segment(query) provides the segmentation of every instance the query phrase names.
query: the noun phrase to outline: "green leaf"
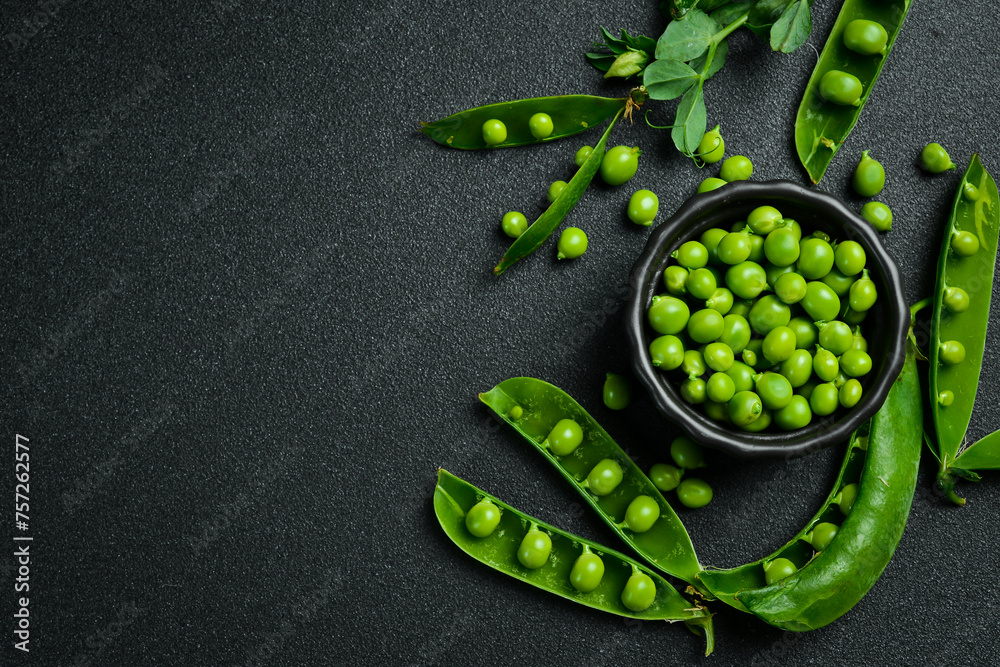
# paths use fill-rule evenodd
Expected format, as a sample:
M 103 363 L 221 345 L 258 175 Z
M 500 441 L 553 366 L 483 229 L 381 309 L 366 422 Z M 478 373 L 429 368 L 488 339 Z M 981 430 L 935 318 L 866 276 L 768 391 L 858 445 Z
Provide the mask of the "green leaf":
M 660 100 L 671 100 L 681 96 L 698 81 L 699 73 L 685 63 L 673 60 L 656 60 L 646 68 L 643 77 L 643 82 L 651 99 Z
M 708 53 L 691 62 L 691 67 L 697 72 L 701 74 L 702 81 L 706 81 L 713 76 L 723 67 L 728 50 L 728 40 L 723 40 L 718 44 L 711 64 L 707 71 L 705 69 Z
M 711 13 L 711 17 L 721 25 L 726 26 L 741 18 L 745 14 L 754 6 L 756 0 L 741 0 L 743 1 L 733 3 L 726 5 Z
M 627 45 L 625 41 L 614 36 L 607 30 L 603 26 L 600 29 L 605 42 L 611 50 L 617 54 L 619 54 L 625 51 L 627 47 Z
M 649 54 L 655 53 L 657 42 L 652 38 L 641 35 L 630 39 L 630 46 L 646 53 Z
M 693 9 L 686 14 L 684 18 L 672 21 L 658 40 L 655 55 L 656 59 L 687 61 L 694 59 L 703 54 L 712 43 L 714 35 L 721 30 L 716 21 L 700 10 Z
M 759 0 L 750 11 L 746 25 L 747 29 L 748 28 L 760 37 L 767 37 L 773 24 L 778 20 L 788 5 L 795 1 L 793 0 Z
M 585 57 L 590 64 L 597 69 L 603 72 L 607 72 L 616 59 L 615 55 L 592 53 L 584 53 Z
M 672 138 L 677 149 L 682 153 L 689 156 L 694 154 L 706 130 L 707 124 L 707 115 L 701 85 L 696 85 L 685 93 L 678 106 L 672 131 Z
M 803 0 L 799 0 L 788 5 L 777 21 L 773 25 L 770 32 L 770 43 L 773 50 L 785 53 L 791 53 L 804 44 L 809 37 L 812 27 L 811 14 L 808 3 Z
M 968 447 L 951 463 L 951 467 L 966 470 L 1000 470 L 1000 431 L 995 431 Z

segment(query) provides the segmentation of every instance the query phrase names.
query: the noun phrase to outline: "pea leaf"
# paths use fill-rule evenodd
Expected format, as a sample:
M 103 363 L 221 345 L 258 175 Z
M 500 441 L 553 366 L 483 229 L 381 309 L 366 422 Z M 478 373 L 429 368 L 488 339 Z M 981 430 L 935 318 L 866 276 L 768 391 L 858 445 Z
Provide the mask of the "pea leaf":
M 627 45 L 624 39 L 619 39 L 615 37 L 606 29 L 602 25 L 601 32 L 604 39 L 605 43 L 614 53 L 619 54 L 626 50 Z
M 615 55 L 591 53 L 585 53 L 584 56 L 591 65 L 601 71 L 607 72 L 616 59 Z
M 711 13 L 711 17 L 721 25 L 726 26 L 732 23 L 741 17 L 751 9 L 757 0 L 744 0 L 732 3 L 724 6 Z
M 681 96 L 697 82 L 699 75 L 697 71 L 685 63 L 673 60 L 656 60 L 646 68 L 643 77 L 643 82 L 650 97 L 657 100 L 670 100 Z
M 722 40 L 717 47 L 711 64 L 707 70 L 705 70 L 705 64 L 709 53 L 704 54 L 697 59 L 691 62 L 691 66 L 695 71 L 700 73 L 703 82 L 709 79 L 723 67 L 728 50 L 728 40 Z
M 766 40 L 770 40 L 770 32 L 772 27 L 782 16 L 791 5 L 800 1 L 798 0 L 759 0 L 751 9 L 745 26 L 759 37 Z M 813 4 L 814 0 L 807 0 L 809 7 Z M 811 29 L 811 17 L 810 19 L 810 31 Z
M 700 10 L 692 9 L 684 17 L 670 22 L 658 41 L 655 53 L 656 59 L 687 61 L 694 59 L 703 54 L 711 45 L 714 35 L 720 30 L 720 26 L 709 16 Z
M 772 27 L 770 33 L 770 44 L 772 49 L 784 53 L 791 53 L 804 44 L 808 38 L 812 28 L 811 12 L 808 3 L 804 0 L 798 0 L 787 6 L 779 18 Z
M 678 106 L 672 131 L 672 138 L 677 149 L 682 153 L 689 156 L 695 153 L 700 142 L 705 132 L 707 124 L 707 114 L 701 84 L 692 87 L 683 96 Z
M 657 42 L 651 38 L 641 35 L 634 37 L 628 36 L 623 28 L 622 33 L 630 47 L 631 47 L 649 54 L 655 53 L 656 46 Z

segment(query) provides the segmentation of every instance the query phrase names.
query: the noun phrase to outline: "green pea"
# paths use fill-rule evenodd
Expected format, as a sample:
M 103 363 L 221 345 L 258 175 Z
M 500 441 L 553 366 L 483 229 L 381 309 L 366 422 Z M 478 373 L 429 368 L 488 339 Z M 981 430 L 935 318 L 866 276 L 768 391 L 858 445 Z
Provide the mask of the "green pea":
M 482 127 L 482 133 L 484 141 L 487 146 L 494 146 L 503 143 L 507 138 L 507 130 L 504 123 L 497 119 L 490 119 L 485 121 Z
M 942 407 L 947 407 L 953 404 L 954 400 L 954 393 L 950 390 L 943 390 L 938 395 L 938 402 Z
M 552 428 L 542 445 L 548 447 L 550 452 L 558 456 L 565 456 L 570 454 L 582 443 L 583 437 L 583 431 L 579 424 L 573 420 L 569 419 L 562 419 Z
M 664 271 L 663 278 L 666 289 L 671 295 L 682 296 L 687 294 L 686 282 L 689 274 L 688 270 L 678 265 L 669 265 Z
M 843 487 L 834 498 L 833 503 L 838 505 L 841 511 L 845 516 L 849 516 L 852 510 L 856 500 L 858 491 L 858 485 L 854 482 Z
M 836 377 L 839 372 L 839 361 L 836 355 L 821 346 L 817 346 L 817 352 L 813 359 L 813 369 L 817 376 L 825 382 L 830 382 Z
M 974 202 L 979 200 L 980 196 L 978 188 L 973 184 L 967 181 L 962 184 L 962 190 L 963 198 L 969 201 Z
M 969 257 L 975 255 L 979 248 L 979 242 L 975 234 L 967 231 L 959 231 L 954 234 L 952 238 L 951 245 L 952 250 L 958 255 L 962 257 Z
M 821 346 L 838 356 L 842 355 L 853 346 L 853 334 L 850 328 L 846 323 L 838 321 L 830 321 L 820 327 L 818 339 Z
M 656 590 L 654 582 L 648 575 L 636 570 L 629 578 L 621 594 L 621 601 L 626 608 L 634 612 L 639 612 L 643 611 L 652 605 L 655 600 Z
M 626 511 L 625 518 L 625 526 L 634 532 L 639 533 L 648 532 L 660 517 L 660 507 L 656 501 L 651 497 L 646 495 L 639 495 L 630 503 Z
M 696 154 L 705 164 L 713 164 L 719 162 L 722 158 L 724 154 L 725 144 L 724 140 L 719 130 L 719 124 L 704 134 L 698 146 Z
M 734 380 L 723 372 L 716 372 L 711 376 L 706 384 L 707 397 L 716 403 L 727 403 L 736 393 Z
M 788 379 L 777 373 L 765 372 L 755 377 L 755 389 L 760 398 L 764 408 L 771 410 L 779 410 L 787 406 L 791 401 L 793 394 L 793 390 Z
M 684 354 L 684 359 L 681 365 L 681 369 L 684 375 L 690 378 L 702 376 L 708 370 L 702 353 L 698 350 L 686 350 Z
M 754 388 L 754 379 L 753 381 L 754 372 L 752 368 L 745 363 L 736 360 L 733 365 L 726 373 L 733 381 L 735 392 L 750 391 Z
M 836 246 L 835 253 L 835 264 L 838 270 L 846 276 L 852 276 L 858 274 L 865 268 L 866 262 L 866 254 L 862 245 L 855 241 L 848 240 L 840 243 Z
M 806 536 L 806 541 L 810 543 L 816 551 L 822 551 L 829 547 L 839 531 L 839 527 L 835 524 L 827 522 L 820 522 Z
M 711 488 L 707 483 L 700 479 L 694 478 L 688 478 L 681 481 L 677 489 L 678 499 L 683 505 L 689 508 L 695 509 L 703 507 L 710 503 L 713 497 L 713 492 Z
M 588 240 L 584 231 L 575 227 L 568 227 L 562 231 L 558 241 L 557 248 L 557 259 L 574 259 L 579 257 L 586 252 L 588 245 Z
M 839 390 L 831 383 L 825 382 L 815 386 L 809 398 L 810 406 L 814 414 L 821 416 L 826 416 L 832 414 L 839 406 Z
M 669 492 L 677 487 L 683 474 L 681 470 L 675 466 L 663 463 L 656 463 L 650 469 L 649 476 L 651 480 L 658 489 L 663 492 Z
M 680 389 L 681 397 L 687 402 L 693 405 L 698 405 L 704 403 L 707 398 L 707 389 L 706 382 L 699 377 L 685 379 L 681 384 Z
M 749 312 L 753 305 L 753 301 L 749 299 L 740 298 L 734 300 L 733 306 L 728 314 L 731 315 L 737 315 L 746 318 L 749 314 Z
M 800 255 L 796 267 L 797 272 L 808 280 L 819 280 L 828 274 L 833 267 L 835 259 L 835 254 L 833 248 L 826 240 L 816 237 L 810 237 L 800 243 Z
M 778 326 L 768 332 L 764 339 L 762 350 L 764 357 L 773 364 L 777 364 L 785 361 L 791 358 L 796 349 L 795 344 L 795 334 L 788 326 Z
M 638 147 L 616 146 L 605 152 L 600 167 L 600 173 L 603 180 L 610 185 L 616 186 L 624 184 L 635 175 L 638 165 L 638 158 L 641 153 Z
M 772 424 L 772 412 L 764 408 L 757 420 L 747 425 L 740 425 L 739 428 L 744 431 L 754 433 L 761 432 L 767 429 Z
M 751 243 L 750 236 L 743 231 L 727 233 L 720 241 L 718 245 L 717 252 L 719 260 L 725 264 L 730 265 L 738 264 L 748 259 L 751 251 Z
M 729 422 L 727 404 L 714 401 L 709 399 L 701 406 L 707 416 L 714 421 Z M 707 382 L 705 386 L 709 386 Z
M 549 202 L 553 202 L 560 196 L 567 186 L 566 182 L 558 179 L 551 184 L 547 192 L 547 198 Z
M 843 34 L 844 45 L 850 50 L 863 55 L 885 54 L 888 37 L 886 29 L 880 24 L 874 21 L 861 19 L 856 19 L 847 24 Z
M 880 202 L 871 201 L 866 203 L 861 210 L 862 217 L 866 220 L 879 232 L 887 232 L 891 230 L 893 216 L 890 208 L 886 205 Z
M 681 436 L 674 439 L 670 447 L 670 453 L 673 460 L 681 469 L 690 470 L 705 467 L 705 463 L 701 447 L 688 437 Z
M 649 350 L 652 366 L 667 370 L 673 370 L 679 367 L 682 363 L 684 359 L 684 347 L 682 342 L 677 336 L 670 335 L 656 337 L 649 345 Z
M 804 278 L 800 275 L 794 272 L 789 272 L 782 275 L 774 282 L 773 287 L 775 295 L 785 304 L 794 304 L 799 302 L 805 297 L 807 289 L 807 284 Z
M 864 352 L 868 352 L 868 342 L 861 333 L 861 329 L 859 325 L 854 329 L 853 336 L 853 340 L 851 349 L 858 350 Z
M 479 502 L 471 508 L 465 518 L 466 526 L 470 533 L 476 537 L 484 538 L 492 534 L 498 525 L 501 517 L 500 509 L 486 499 Z
M 799 349 L 811 349 L 816 343 L 818 336 L 818 331 L 813 322 L 806 318 L 801 316 L 796 316 L 791 319 L 787 326 L 796 334 L 796 347 Z
M 867 315 L 868 311 L 856 311 L 848 306 L 845 310 L 842 320 L 847 323 L 853 325 L 859 324 L 864 320 Z
M 875 303 L 877 299 L 877 289 L 875 283 L 869 277 L 867 270 L 865 270 L 862 277 L 851 286 L 849 294 L 849 302 L 851 309 L 860 312 L 868 311 Z
M 548 534 L 534 527 L 526 533 L 518 549 L 517 554 L 518 561 L 525 567 L 531 569 L 538 569 L 544 566 L 548 560 L 552 547 L 551 539 Z
M 715 190 L 727 184 L 727 182 L 719 178 L 710 177 L 703 180 L 699 185 L 697 189 L 697 193 L 703 193 Z
M 810 400 L 819 383 L 815 377 L 808 380 L 805 384 L 795 390 L 795 393 L 802 396 L 808 400 Z
M 619 485 L 623 479 L 623 471 L 620 465 L 615 461 L 611 459 L 603 459 L 596 464 L 589 473 L 585 483 L 586 488 L 592 493 L 597 496 L 606 496 L 612 493 Z
M 856 280 L 856 276 L 845 276 L 840 270 L 835 267 L 825 276 L 819 281 L 831 288 L 838 297 L 844 297 L 848 295 L 851 286 Z
M 765 335 L 778 327 L 785 327 L 791 319 L 791 312 L 789 306 L 785 304 L 775 295 L 769 294 L 759 298 L 751 309 L 748 319 L 753 330 L 759 334 Z
M 942 342 L 940 346 L 939 357 L 942 362 L 948 365 L 955 365 L 964 361 L 966 353 L 964 345 L 961 342 L 954 340 Z
M 629 381 L 625 376 L 618 374 L 608 372 L 603 387 L 603 402 L 609 409 L 616 410 L 622 410 L 629 404 L 631 397 L 631 389 Z
M 838 390 L 842 388 L 844 384 L 849 380 L 848 376 L 841 371 L 834 377 L 834 379 L 830 382 L 839 389 Z
M 777 266 L 765 261 L 764 268 L 768 285 L 773 286 L 781 276 L 795 272 L 795 266 Z
M 708 344 L 703 352 L 703 356 L 708 367 L 714 371 L 719 372 L 723 372 L 729 369 L 734 362 L 734 352 L 730 347 L 722 343 L 716 342 Z
M 774 421 L 782 430 L 793 430 L 806 427 L 812 420 L 812 413 L 809 402 L 807 399 L 800 395 L 793 395 L 788 403 L 785 407 L 775 411 L 774 416 Z
M 730 348 L 734 355 L 742 353 L 752 336 L 752 330 L 747 320 L 742 315 L 726 314 L 723 319 L 723 331 L 718 340 Z
M 802 237 L 802 229 L 800 223 L 794 219 L 788 218 L 783 218 L 780 224 L 780 228 L 786 228 L 792 231 L 796 241 L 801 241 Z
M 795 349 L 789 358 L 781 362 L 779 372 L 786 377 L 793 388 L 797 388 L 802 386 L 811 378 L 813 371 L 813 359 L 808 350 L 802 349 Z
M 698 343 L 708 343 L 716 340 L 721 336 L 724 325 L 724 317 L 717 311 L 707 308 L 694 312 L 690 317 L 687 324 L 687 333 L 692 340 Z
M 744 261 L 729 268 L 725 275 L 725 282 L 728 288 L 737 296 L 742 299 L 755 299 L 767 286 L 767 277 L 763 268 L 757 263 L 750 261 Z
M 855 169 L 852 182 L 855 190 L 860 196 L 871 197 L 880 193 L 885 185 L 885 172 L 883 167 L 880 163 L 869 156 L 869 151 L 863 151 L 861 160 Z
M 570 573 L 570 583 L 578 592 L 585 593 L 593 591 L 601 584 L 605 570 L 603 560 L 597 555 L 589 551 L 589 547 L 584 546 L 585 551 L 575 561 Z
M 860 401 L 862 394 L 862 387 L 860 383 L 857 379 L 850 379 L 840 387 L 839 396 L 840 404 L 846 408 L 852 408 Z
M 860 100 L 863 90 L 862 84 L 858 78 L 845 72 L 837 70 L 829 70 L 821 77 L 819 88 L 819 94 L 826 100 L 832 103 L 840 105 L 860 106 Z
M 765 261 L 764 248 L 764 237 L 757 234 L 750 234 L 751 250 L 748 260 L 760 264 Z
M 765 205 L 753 209 L 749 214 L 747 218 L 747 223 L 754 233 L 760 235 L 764 236 L 768 234 L 779 226 L 782 220 L 782 214 L 774 207 Z
M 657 195 L 648 189 L 639 189 L 630 198 L 627 211 L 627 215 L 632 222 L 644 226 L 650 226 L 655 218 L 658 211 L 659 201 Z
M 872 358 L 865 352 L 854 349 L 849 349 L 840 357 L 840 367 L 847 376 L 854 377 L 861 377 L 869 373 L 872 368 Z
M 796 573 L 798 569 L 793 562 L 785 558 L 775 558 L 764 566 L 765 581 L 767 585 L 771 585 Z
M 714 310 L 725 316 L 733 306 L 734 302 L 734 297 L 732 293 L 729 289 L 720 287 L 715 290 L 705 303 L 705 307 L 709 309 Z
M 588 145 L 584 145 L 578 149 L 574 157 L 574 162 L 577 167 L 581 167 L 589 158 L 593 152 L 594 148 Z
M 686 284 L 687 292 L 692 296 L 697 299 L 703 300 L 711 297 L 717 287 L 715 275 L 706 268 L 700 268 L 692 271 L 688 274 Z
M 765 257 L 773 264 L 777 266 L 789 266 L 795 263 L 800 254 L 799 242 L 793 230 L 788 227 L 781 227 L 766 235 L 764 242 L 764 249 Z
M 724 229 L 718 228 L 709 228 L 702 233 L 699 239 L 700 243 L 705 246 L 709 253 L 709 264 L 720 264 L 717 250 L 722 238 L 726 236 L 729 232 Z
M 654 296 L 647 314 L 649 324 L 657 333 L 666 334 L 676 334 L 684 330 L 687 325 L 690 315 L 690 311 L 686 302 L 673 296 Z
M 729 417 L 732 423 L 740 427 L 748 426 L 759 418 L 763 410 L 763 403 L 759 395 L 753 391 L 746 390 L 735 393 L 728 405 Z
M 956 314 L 964 312 L 970 307 L 970 299 L 968 294 L 964 289 L 957 287 L 948 287 L 944 290 L 943 303 L 950 313 Z
M 830 320 L 837 317 L 841 308 L 841 301 L 835 292 L 827 285 L 819 281 L 809 281 L 806 287 L 806 293 L 800 304 L 810 318 L 816 321 Z
M 522 407 L 518 405 L 515 405 L 508 411 L 507 415 L 510 420 L 515 421 L 519 420 L 523 416 L 524 412 Z
M 927 144 L 922 150 L 920 156 L 920 164 L 923 169 L 931 173 L 935 174 L 950 170 L 955 170 L 957 165 L 951 161 L 950 157 L 946 150 L 938 143 L 934 142 Z
M 671 257 L 678 261 L 680 265 L 690 270 L 702 268 L 708 264 L 709 256 L 708 250 L 704 245 L 697 241 L 687 241 L 671 254 Z
M 552 119 L 548 114 L 540 112 L 532 115 L 529 119 L 529 130 L 533 137 L 537 139 L 543 139 L 551 135 L 554 128 Z
M 752 176 L 753 170 L 753 164 L 746 156 L 736 155 L 725 160 L 722 165 L 720 171 L 720 178 L 728 182 L 748 180 Z
M 528 226 L 527 219 L 522 213 L 515 211 L 504 213 L 502 220 L 502 230 L 509 238 L 518 238 L 525 232 Z
M 763 338 L 754 338 L 749 342 L 744 350 L 742 357 L 744 362 L 756 369 L 762 369 L 770 366 L 770 362 L 767 361 L 762 352 Z

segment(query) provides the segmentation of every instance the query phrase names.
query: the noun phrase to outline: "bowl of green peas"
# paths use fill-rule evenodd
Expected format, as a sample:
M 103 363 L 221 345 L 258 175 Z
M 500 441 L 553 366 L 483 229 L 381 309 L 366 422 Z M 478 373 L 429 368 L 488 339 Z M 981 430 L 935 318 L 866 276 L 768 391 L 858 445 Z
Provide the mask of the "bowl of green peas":
M 660 411 L 701 444 L 744 458 L 801 456 L 845 439 L 880 408 L 902 367 L 910 318 L 897 265 L 883 247 L 874 229 L 835 197 L 789 181 L 743 182 L 694 196 L 652 234 L 630 277 L 631 294 L 627 307 L 627 326 L 634 371 Z

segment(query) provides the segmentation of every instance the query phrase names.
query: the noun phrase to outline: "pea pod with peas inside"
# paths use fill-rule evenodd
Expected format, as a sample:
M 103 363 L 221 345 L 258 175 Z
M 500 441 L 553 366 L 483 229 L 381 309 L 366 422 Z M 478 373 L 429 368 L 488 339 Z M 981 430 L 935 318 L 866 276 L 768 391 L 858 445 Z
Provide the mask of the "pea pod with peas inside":
M 609 526 L 648 563 L 695 586 L 700 586 L 696 577 L 701 568 L 690 538 L 679 518 L 657 488 L 610 436 L 573 398 L 553 385 L 534 378 L 511 378 L 478 396 L 499 418 L 511 426 L 552 464 Z M 565 437 L 567 419 L 576 426 L 573 437 Z M 647 526 L 648 518 L 655 519 Z
M 990 305 L 1000 229 L 1000 199 L 996 183 L 974 154 L 959 185 L 945 232 L 939 262 L 931 326 L 929 386 L 937 449 L 934 453 L 940 463 L 938 483 L 952 501 L 960 504 L 965 502 L 954 493 L 955 476 L 972 477 L 968 471 L 991 468 L 986 463 L 994 452 L 1000 451 L 996 438 L 962 449 L 975 401 L 990 316 Z
M 808 83 L 797 113 L 795 128 L 795 142 L 799 158 L 813 183 L 820 181 L 827 167 L 844 142 L 856 123 L 896 38 L 913 0 L 845 0 Z
M 542 589 L 586 606 L 622 616 L 644 620 L 684 621 L 690 629 L 706 637 L 706 655 L 712 651 L 714 640 L 711 613 L 683 597 L 662 576 L 623 554 L 567 532 L 529 516 L 446 471 L 439 470 L 433 501 L 435 513 L 443 530 L 458 547 L 477 560 L 503 573 Z M 497 517 L 488 530 L 470 531 L 470 518 L 484 505 Z
M 913 497 L 922 438 L 922 406 L 913 346 L 908 345 L 906 361 L 884 404 L 869 423 L 866 436 L 862 427 L 852 438 L 833 491 L 815 517 L 790 542 L 766 559 L 732 569 L 699 573 L 700 580 L 716 597 L 744 611 L 749 611 L 771 625 L 793 631 L 807 631 L 827 625 L 851 609 L 868 592 L 885 569 L 902 535 Z

